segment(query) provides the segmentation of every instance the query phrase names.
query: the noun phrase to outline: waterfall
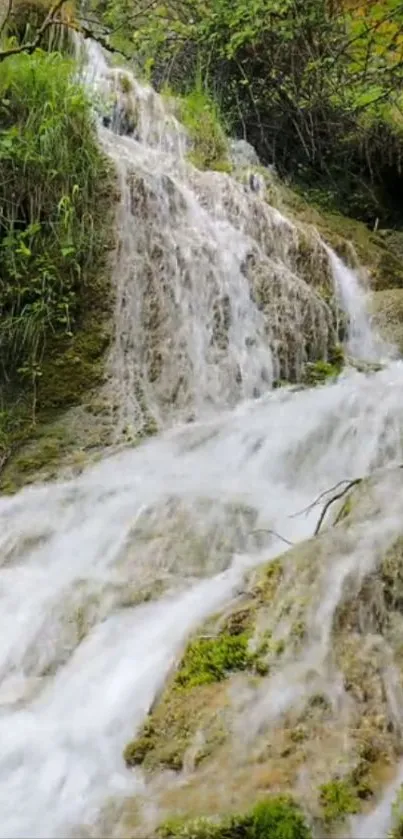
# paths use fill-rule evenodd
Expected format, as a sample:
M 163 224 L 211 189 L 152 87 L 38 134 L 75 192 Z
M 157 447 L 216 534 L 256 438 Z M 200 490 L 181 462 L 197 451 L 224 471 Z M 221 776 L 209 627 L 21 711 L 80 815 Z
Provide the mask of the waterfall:
M 202 417 L 265 393 L 279 380 L 298 381 L 305 363 L 328 357 L 339 340 L 340 313 L 344 311 L 352 325 L 348 352 L 372 360 L 379 354 L 369 327 L 356 277 L 322 241 L 316 229 L 290 221 L 265 200 L 263 180 L 256 178 L 235 179 L 224 173 L 197 170 L 187 159 L 190 141 L 184 128 L 177 120 L 175 104 L 138 82 L 129 70 L 109 68 L 99 46 L 89 43 L 84 79 L 100 100 L 107 103 L 102 112 L 101 143 L 117 170 L 121 197 L 116 227 L 118 237 L 114 270 L 114 286 L 116 290 L 116 338 L 110 360 L 107 400 L 118 407 L 113 418 L 117 436 L 128 426 L 136 433 Z
M 336 284 L 350 323 L 351 352 L 364 359 L 378 357 L 354 274 L 342 265 L 314 231 L 301 228 L 266 203 L 262 196 L 224 173 L 198 172 L 186 159 L 188 140 L 170 105 L 123 70 L 109 70 L 97 47 L 92 45 L 86 79 L 103 94 L 120 89 L 114 125 L 100 127 L 100 140 L 116 166 L 120 187 L 114 277 L 116 292 L 116 336 L 109 360 L 108 397 L 117 404 L 116 430 L 130 423 L 137 431 L 152 421 L 164 430 L 152 440 L 105 458 L 73 480 L 32 487 L 0 500 L 0 761 L 0 837 L 61 837 L 86 835 L 108 801 L 144 788 L 143 778 L 125 769 L 121 751 L 148 711 L 191 631 L 239 590 L 246 570 L 286 550 L 277 533 L 296 543 L 311 536 L 319 517 L 316 507 L 303 516 L 294 516 L 336 482 L 397 464 L 403 459 L 402 364 L 395 360 L 370 377 L 351 369 L 333 383 L 314 389 L 270 388 L 282 376 L 297 380 L 304 362 L 324 356 L 337 340 L 338 315 L 320 292 Z M 294 701 L 314 656 L 317 668 L 323 667 L 330 644 L 328 629 L 348 573 L 370 567 L 373 555 L 359 543 L 346 561 L 325 565 L 319 582 L 328 594 L 318 605 L 315 625 L 321 630 L 319 646 L 310 646 L 293 674 L 294 693 L 287 693 L 280 678 L 259 706 L 259 715 L 270 713 L 270 700 Z M 387 523 L 375 517 L 368 529 L 374 542 L 387 541 L 403 513 L 401 495 L 395 493 Z M 129 136 L 118 133 L 131 110 L 135 114 Z M 257 529 L 270 530 L 262 541 L 252 537 Z

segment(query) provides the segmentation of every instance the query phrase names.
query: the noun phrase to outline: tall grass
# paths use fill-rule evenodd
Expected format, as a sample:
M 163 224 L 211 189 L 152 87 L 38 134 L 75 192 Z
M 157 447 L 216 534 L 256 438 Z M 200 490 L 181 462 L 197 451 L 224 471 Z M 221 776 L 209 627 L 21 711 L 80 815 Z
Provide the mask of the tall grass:
M 18 376 L 27 376 L 33 379 L 40 374 L 40 364 L 48 335 L 59 332 L 72 333 L 80 313 L 80 306 L 89 268 L 93 269 L 102 251 L 104 239 L 103 216 L 108 179 L 106 163 L 98 147 L 89 104 L 85 93 L 76 80 L 74 63 L 60 54 L 37 51 L 31 56 L 21 54 L 0 64 L 0 383 Z

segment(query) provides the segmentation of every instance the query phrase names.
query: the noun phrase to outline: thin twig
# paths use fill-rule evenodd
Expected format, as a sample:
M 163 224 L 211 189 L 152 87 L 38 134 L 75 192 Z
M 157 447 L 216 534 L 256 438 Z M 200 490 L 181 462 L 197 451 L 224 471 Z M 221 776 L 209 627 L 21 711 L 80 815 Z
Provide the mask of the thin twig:
M 309 512 L 327 495 L 331 492 L 335 490 L 340 486 L 346 483 L 349 483 L 351 479 L 345 479 L 340 481 L 335 485 L 324 491 L 307 507 L 300 511 L 292 514 L 288 517 L 294 518 Z
M 347 486 L 340 492 L 333 496 L 328 500 L 324 506 L 317 524 L 314 533 L 315 537 L 318 534 L 322 525 L 327 512 L 330 506 L 337 500 L 343 497 L 351 488 L 360 484 L 364 479 L 362 478 L 358 478 L 349 482 Z
M 294 543 L 282 536 L 274 530 L 272 529 L 265 529 L 261 528 L 261 529 L 254 530 L 250 533 L 254 534 L 261 533 L 265 533 L 273 535 L 278 538 L 285 543 L 293 547 Z

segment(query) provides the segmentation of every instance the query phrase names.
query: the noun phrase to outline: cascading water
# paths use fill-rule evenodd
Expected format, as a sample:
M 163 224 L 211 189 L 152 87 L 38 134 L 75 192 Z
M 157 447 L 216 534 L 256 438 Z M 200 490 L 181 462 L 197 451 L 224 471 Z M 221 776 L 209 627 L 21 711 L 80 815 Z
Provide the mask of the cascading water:
M 104 126 L 100 131 L 102 143 L 116 165 L 121 187 L 115 277 L 117 293 L 116 340 L 110 357 L 108 395 L 117 404 L 116 427 L 140 428 L 151 418 L 167 430 L 141 447 L 110 456 L 72 481 L 27 489 L 0 502 L 0 621 L 3 643 L 0 654 L 0 800 L 2 837 L 57 837 L 79 835 L 94 823 L 107 800 L 142 787 L 142 779 L 124 769 L 121 749 L 143 719 L 191 631 L 238 590 L 246 570 L 286 549 L 276 532 L 295 543 L 313 534 L 318 510 L 292 517 L 335 483 L 402 461 L 403 424 L 401 405 L 403 366 L 395 361 L 371 376 L 348 370 L 336 383 L 312 390 L 270 389 L 270 384 L 284 373 L 297 374 L 307 359 L 321 353 L 337 339 L 334 315 L 319 293 L 319 286 L 336 280 L 351 322 L 355 354 L 373 359 L 375 350 L 353 276 L 310 230 L 308 264 L 301 261 L 301 231 L 255 194 L 224 174 L 196 172 L 185 160 L 186 135 L 167 105 L 125 71 L 136 110 L 135 137 L 119 136 Z M 320 581 L 327 593 L 312 621 L 317 643 L 308 645 L 304 667 L 323 667 L 329 643 L 328 629 L 347 573 L 363 572 L 361 542 L 347 560 L 322 571 L 333 575 Z M 87 74 L 101 93 L 119 83 L 123 71 L 109 71 L 95 47 Z M 270 711 L 270 697 L 291 703 L 298 693 L 302 657 L 294 676 L 294 694 L 278 678 L 258 705 L 259 718 Z M 371 539 L 386 540 L 402 512 L 398 494 L 386 525 L 374 517 Z M 319 268 L 319 278 L 310 277 L 313 260 Z M 272 531 L 257 540 L 256 531 Z

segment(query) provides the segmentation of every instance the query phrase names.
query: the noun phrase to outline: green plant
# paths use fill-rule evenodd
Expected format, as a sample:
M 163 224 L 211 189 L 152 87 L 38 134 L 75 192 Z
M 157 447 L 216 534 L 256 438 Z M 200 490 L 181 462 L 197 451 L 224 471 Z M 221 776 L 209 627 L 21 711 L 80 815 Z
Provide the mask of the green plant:
M 303 382 L 307 385 L 312 387 L 324 383 L 327 379 L 336 377 L 340 372 L 340 368 L 338 364 L 333 364 L 327 361 L 320 360 L 316 362 L 308 362 L 305 366 L 303 373 Z
M 199 80 L 194 89 L 179 99 L 179 112 L 181 120 L 187 129 L 193 146 L 189 158 L 198 169 L 213 169 L 221 171 L 231 171 L 231 166 L 228 159 L 228 145 L 218 106 L 203 88 Z
M 326 823 L 330 823 L 344 819 L 348 815 L 359 812 L 359 803 L 356 791 L 353 785 L 346 779 L 335 779 L 320 786 L 320 803 L 322 807 L 322 812 L 323 818 Z
M 189 643 L 175 678 L 175 684 L 181 688 L 188 688 L 223 680 L 230 671 L 246 669 L 249 663 L 248 648 L 248 635 L 244 633 L 235 635 L 224 633 L 216 637 L 208 638 L 197 638 Z
M 311 832 L 299 807 L 291 798 L 278 796 L 267 799 L 258 803 L 246 814 L 230 816 L 219 820 L 201 819 L 190 821 L 185 821 L 177 819 L 167 821 L 159 828 L 159 835 L 165 839 L 311 839 Z
M 268 799 L 257 804 L 252 811 L 251 816 L 252 825 L 250 835 L 252 839 L 286 839 L 310 839 L 311 833 L 306 823 L 302 812 L 292 799 L 287 797 L 278 797 L 276 798 Z

